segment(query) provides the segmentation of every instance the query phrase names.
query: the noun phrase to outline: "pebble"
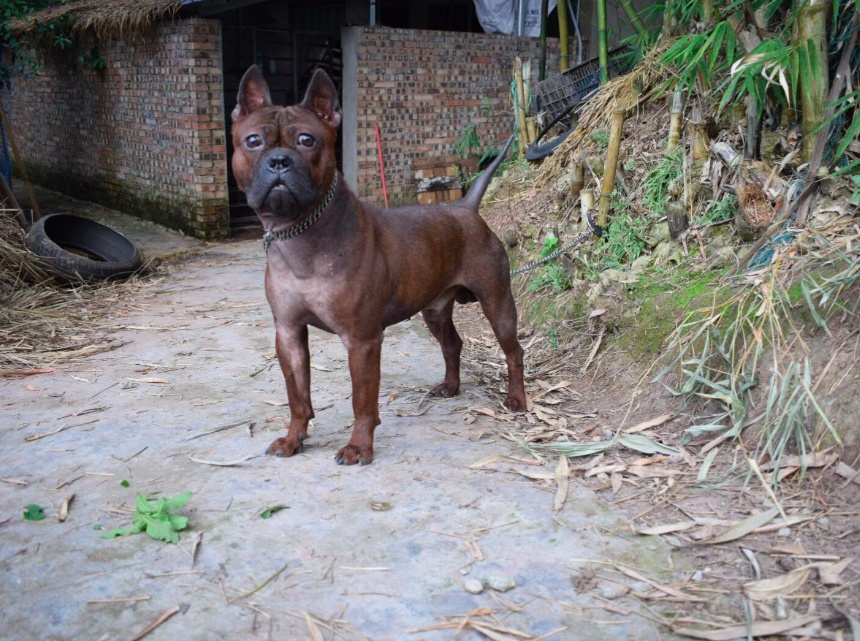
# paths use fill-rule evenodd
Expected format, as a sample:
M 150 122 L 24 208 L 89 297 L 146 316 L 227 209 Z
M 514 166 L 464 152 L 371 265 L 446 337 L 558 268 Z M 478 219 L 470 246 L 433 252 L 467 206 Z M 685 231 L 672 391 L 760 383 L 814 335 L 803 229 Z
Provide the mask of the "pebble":
M 479 580 L 474 578 L 470 578 L 463 581 L 463 586 L 466 591 L 472 594 L 479 594 L 484 591 L 484 587 L 483 583 Z
M 701 582 L 703 579 L 703 572 L 700 570 L 696 570 L 690 579 L 694 582 Z
M 782 538 L 786 538 L 791 536 L 791 529 L 787 527 L 782 527 L 784 528 L 780 528 L 777 532 L 777 536 Z
M 627 594 L 631 590 L 628 586 L 612 581 L 604 580 L 600 580 L 597 585 L 598 588 L 602 597 L 609 600 L 613 600 L 621 597 Z
M 509 576 L 493 575 L 495 576 L 488 577 L 486 581 L 487 587 L 495 591 L 502 592 L 506 592 L 516 587 L 516 582 L 514 578 Z

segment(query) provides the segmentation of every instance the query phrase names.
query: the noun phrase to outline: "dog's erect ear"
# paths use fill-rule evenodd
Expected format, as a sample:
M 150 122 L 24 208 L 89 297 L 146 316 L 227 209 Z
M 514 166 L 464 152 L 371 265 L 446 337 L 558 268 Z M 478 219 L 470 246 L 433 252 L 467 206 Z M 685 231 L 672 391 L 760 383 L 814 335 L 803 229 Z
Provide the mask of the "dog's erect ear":
M 261 71 L 258 66 L 252 65 L 246 72 L 241 81 L 238 93 L 237 104 L 232 113 L 233 122 L 263 107 L 268 107 L 272 105 L 269 89 Z
M 328 123 L 336 130 L 342 119 L 342 112 L 338 97 L 336 88 L 327 74 L 321 69 L 317 69 L 312 77 L 303 100 L 301 104 L 315 113 L 322 120 Z

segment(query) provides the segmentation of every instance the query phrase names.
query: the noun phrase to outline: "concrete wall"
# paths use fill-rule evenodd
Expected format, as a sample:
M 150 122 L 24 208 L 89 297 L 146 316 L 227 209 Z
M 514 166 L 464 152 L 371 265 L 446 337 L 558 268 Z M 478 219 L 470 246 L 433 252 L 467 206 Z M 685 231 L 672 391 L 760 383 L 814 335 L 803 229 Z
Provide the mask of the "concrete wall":
M 514 122 L 511 104 L 512 67 L 515 56 L 532 59 L 533 75 L 537 75 L 540 42 L 535 38 L 482 34 L 396 29 L 381 27 L 347 27 L 341 32 L 344 55 L 344 87 L 342 99 L 344 109 L 343 154 L 345 178 L 361 198 L 378 205 L 384 202 L 377 153 L 375 125 L 379 124 L 389 201 L 391 205 L 417 202 L 415 172 L 429 167 L 450 165 L 458 161 L 452 150 L 458 137 L 467 125 L 476 122 L 482 148 L 497 147 L 513 132 Z M 547 69 L 558 69 L 558 41 L 550 40 Z M 490 116 L 480 114 L 483 99 L 487 99 L 492 111 Z
M 159 222 L 202 238 L 218 238 L 229 234 L 220 21 L 195 18 L 161 23 L 147 37 L 101 46 L 108 68 L 100 73 L 73 60 L 48 62 L 33 78 L 15 78 L 11 91 L 3 91 L 1 98 L 9 116 L 31 180 L 41 185 Z

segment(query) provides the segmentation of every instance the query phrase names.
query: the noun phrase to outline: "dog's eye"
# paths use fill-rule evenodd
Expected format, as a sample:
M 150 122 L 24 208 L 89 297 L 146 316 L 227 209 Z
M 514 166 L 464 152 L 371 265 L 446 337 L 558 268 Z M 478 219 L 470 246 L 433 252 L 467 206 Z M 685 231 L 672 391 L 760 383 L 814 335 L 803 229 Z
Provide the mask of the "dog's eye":
M 262 137 L 256 134 L 250 134 L 244 141 L 244 146 L 248 149 L 252 150 L 260 147 L 263 143 Z
M 315 144 L 315 140 L 312 135 L 306 134 L 300 134 L 298 137 L 298 141 L 299 145 L 306 147 L 311 147 Z

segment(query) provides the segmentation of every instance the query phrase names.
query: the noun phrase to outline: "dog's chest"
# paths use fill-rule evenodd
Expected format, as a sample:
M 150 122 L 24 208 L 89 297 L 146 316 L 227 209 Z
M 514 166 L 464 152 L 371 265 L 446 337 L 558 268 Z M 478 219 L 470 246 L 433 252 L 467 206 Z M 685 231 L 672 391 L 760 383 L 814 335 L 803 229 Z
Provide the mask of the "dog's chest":
M 344 270 L 342 258 L 336 254 L 316 255 L 312 260 L 294 267 L 282 261 L 270 259 L 266 273 L 266 294 L 274 316 L 283 323 L 310 323 L 334 331 L 340 324 L 339 318 L 353 298 L 350 294 L 350 286 Z

